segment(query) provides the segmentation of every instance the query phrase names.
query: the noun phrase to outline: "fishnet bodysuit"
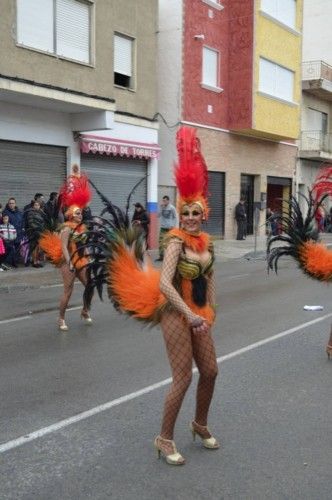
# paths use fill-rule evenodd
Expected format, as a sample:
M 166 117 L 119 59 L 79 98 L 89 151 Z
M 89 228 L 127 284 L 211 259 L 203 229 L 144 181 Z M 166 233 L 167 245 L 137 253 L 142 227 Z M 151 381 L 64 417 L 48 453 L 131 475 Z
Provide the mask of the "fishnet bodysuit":
M 201 318 L 193 313 L 183 300 L 172 284 L 183 243 L 175 239 L 169 243 L 165 253 L 160 284 L 161 290 L 175 310 L 163 312 L 161 322 L 167 353 L 171 367 L 173 380 L 165 401 L 161 432 L 161 437 L 172 441 L 176 419 L 186 392 L 190 384 L 192 376 L 192 360 L 194 359 L 200 374 L 197 388 L 195 420 L 199 425 L 207 426 L 207 417 L 212 397 L 216 378 L 218 371 L 216 360 L 216 355 L 213 340 L 210 332 L 203 334 L 193 332 L 189 325 Z M 210 304 L 214 304 L 215 288 L 212 272 L 208 278 L 207 300 Z
M 79 270 L 71 271 L 70 268 L 70 264 L 64 263 L 60 268 L 63 280 L 63 293 L 60 302 L 59 313 L 60 319 L 64 319 L 66 310 L 68 306 L 69 301 L 72 294 L 74 283 L 76 277 L 80 280 L 84 287 L 87 283 L 86 272 L 86 268 Z M 87 308 L 83 305 L 82 312 L 83 315 L 88 312 Z
M 76 277 L 80 280 L 84 287 L 86 286 L 87 282 L 86 268 L 76 269 L 71 272 L 71 267 L 70 260 L 72 256 L 69 254 L 70 242 L 72 237 L 73 239 L 74 234 L 70 227 L 67 226 L 62 230 L 61 235 L 62 249 L 65 262 L 60 268 L 63 280 L 63 286 L 64 284 L 63 293 L 60 302 L 59 310 L 59 314 L 60 320 L 64 320 L 66 310 L 68 306 L 69 301 L 72 294 L 74 283 Z M 82 315 L 85 317 L 88 313 L 88 308 L 84 304 L 82 310 Z M 80 227 L 85 228 L 82 224 Z

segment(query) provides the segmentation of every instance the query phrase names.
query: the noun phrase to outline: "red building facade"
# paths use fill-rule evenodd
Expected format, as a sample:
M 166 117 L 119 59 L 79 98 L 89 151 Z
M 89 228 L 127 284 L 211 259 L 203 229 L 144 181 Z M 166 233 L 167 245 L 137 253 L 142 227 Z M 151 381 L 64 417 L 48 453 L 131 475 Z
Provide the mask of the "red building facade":
M 253 0 L 226 0 L 221 3 L 224 8 L 218 9 L 211 6 L 214 2 L 206 3 L 201 0 L 185 0 L 184 5 L 183 75 L 183 120 L 225 129 L 235 128 L 250 128 L 252 119 L 253 45 Z M 214 91 L 205 87 L 202 83 L 202 56 L 204 47 L 215 50 L 218 54 L 218 83 L 222 91 Z

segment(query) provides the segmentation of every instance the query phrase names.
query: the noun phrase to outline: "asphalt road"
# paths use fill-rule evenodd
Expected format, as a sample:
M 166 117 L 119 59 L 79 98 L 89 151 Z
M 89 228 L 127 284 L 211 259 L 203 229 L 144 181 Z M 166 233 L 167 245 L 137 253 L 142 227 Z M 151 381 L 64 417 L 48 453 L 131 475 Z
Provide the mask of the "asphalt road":
M 328 361 L 324 351 L 332 316 L 330 289 L 303 276 L 289 260 L 280 265 L 279 275 L 267 275 L 264 261 L 235 260 L 216 266 L 219 312 L 214 332 L 220 371 L 210 416 L 210 426 L 223 445 L 219 451 L 209 451 L 192 442 L 188 424 L 193 415 L 196 375 L 185 399 L 176 427 L 176 443 L 188 462 L 182 467 L 172 467 L 157 459 L 152 443 L 159 429 L 163 400 L 169 384 L 170 373 L 159 328 L 143 330 L 139 324 L 116 313 L 106 299 L 103 304 L 96 299 L 93 309 L 94 323 L 91 328 L 80 321 L 78 308 L 82 289 L 77 284 L 68 316 L 69 333 L 61 333 L 56 330 L 57 303 L 61 288 L 56 286 L 1 295 L 0 320 L 0 380 L 1 402 L 0 429 L 0 499 L 156 499 L 331 499 L 332 417 L 331 385 L 332 361 Z M 325 306 L 322 312 L 303 311 L 304 304 L 319 304 Z

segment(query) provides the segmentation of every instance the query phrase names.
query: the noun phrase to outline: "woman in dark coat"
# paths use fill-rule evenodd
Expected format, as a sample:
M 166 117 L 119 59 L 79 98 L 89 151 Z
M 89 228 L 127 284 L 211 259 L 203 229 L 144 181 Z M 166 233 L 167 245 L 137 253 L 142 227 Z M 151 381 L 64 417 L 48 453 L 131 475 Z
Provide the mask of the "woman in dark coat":
M 148 246 L 147 239 L 148 241 L 149 223 L 150 223 L 149 216 L 146 210 L 141 203 L 135 203 L 134 206 L 135 206 L 135 210 L 132 219 L 132 224 L 140 229 L 144 234 L 147 246 Z

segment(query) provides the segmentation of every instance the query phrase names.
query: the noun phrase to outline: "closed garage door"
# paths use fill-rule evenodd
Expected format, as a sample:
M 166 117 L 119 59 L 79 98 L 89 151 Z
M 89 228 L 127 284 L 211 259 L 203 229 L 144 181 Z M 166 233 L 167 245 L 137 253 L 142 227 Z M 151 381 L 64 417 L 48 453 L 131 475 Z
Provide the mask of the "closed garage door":
M 116 157 L 107 157 L 100 155 L 91 153 L 82 155 L 81 162 L 81 170 L 86 173 L 91 180 L 96 186 L 113 204 L 118 206 L 124 210 L 127 198 L 131 190 L 140 179 L 145 178 L 139 186 L 134 193 L 131 200 L 130 213 L 133 214 L 133 203 L 139 202 L 146 207 L 147 195 L 147 164 L 144 160 Z M 104 207 L 98 195 L 93 190 L 93 198 L 90 206 L 93 214 L 99 214 Z
M 35 193 L 39 192 L 44 194 L 46 201 L 51 191 L 58 191 L 66 176 L 66 148 L 62 147 L 16 142 L 0 141 L 0 202 L 4 204 L 7 203 L 9 197 L 13 196 L 16 200 L 19 208 L 22 208 L 31 201 Z
M 225 207 L 225 174 L 222 172 L 216 172 L 208 171 L 208 190 L 209 194 L 208 201 L 210 209 L 208 222 L 207 222 L 205 230 L 211 234 L 220 238 L 224 235 Z

